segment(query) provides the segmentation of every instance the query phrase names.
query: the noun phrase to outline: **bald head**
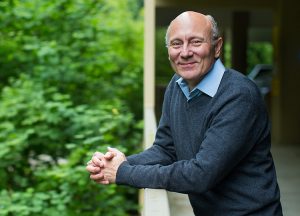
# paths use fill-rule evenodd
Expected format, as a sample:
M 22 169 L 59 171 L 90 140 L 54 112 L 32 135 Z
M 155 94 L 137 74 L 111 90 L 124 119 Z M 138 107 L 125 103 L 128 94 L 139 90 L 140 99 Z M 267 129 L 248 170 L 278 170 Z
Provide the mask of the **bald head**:
M 180 14 L 173 20 L 171 22 L 167 30 L 165 38 L 166 46 L 170 45 L 169 44 L 169 36 L 171 31 L 176 31 L 176 27 L 180 26 L 184 26 L 188 23 L 192 22 L 197 23 L 198 26 L 202 26 L 204 28 L 208 28 L 211 35 L 211 40 L 213 41 L 219 37 L 219 32 L 216 21 L 214 19 L 211 15 L 204 15 L 204 14 L 192 11 L 187 11 Z

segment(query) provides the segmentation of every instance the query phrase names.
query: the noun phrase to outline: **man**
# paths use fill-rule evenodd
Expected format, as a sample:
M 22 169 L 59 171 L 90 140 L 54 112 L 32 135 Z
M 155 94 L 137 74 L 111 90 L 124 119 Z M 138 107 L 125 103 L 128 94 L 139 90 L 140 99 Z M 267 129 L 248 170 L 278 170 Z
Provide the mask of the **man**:
M 120 151 L 110 148 L 105 155 L 97 151 L 87 166 L 91 179 L 102 184 L 114 183 L 128 185 L 139 188 L 159 188 L 171 191 L 188 194 L 195 215 L 218 215 L 239 216 L 244 215 L 275 216 L 282 215 L 279 190 L 274 165 L 270 151 L 270 127 L 263 101 L 257 86 L 242 74 L 231 69 L 225 69 L 219 58 L 223 41 L 219 35 L 216 23 L 211 16 L 189 11 L 181 14 L 172 21 L 167 31 L 166 39 L 170 63 L 176 73 L 167 87 L 164 99 L 162 114 L 153 146 L 141 153 L 127 157 Z

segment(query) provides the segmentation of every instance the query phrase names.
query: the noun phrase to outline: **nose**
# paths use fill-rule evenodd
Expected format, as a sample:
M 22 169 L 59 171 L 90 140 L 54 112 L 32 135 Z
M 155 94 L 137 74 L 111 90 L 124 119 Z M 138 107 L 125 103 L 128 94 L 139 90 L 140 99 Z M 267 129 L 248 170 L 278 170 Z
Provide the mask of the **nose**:
M 193 54 L 193 53 L 189 46 L 187 45 L 189 44 L 184 44 L 182 47 L 181 51 L 180 52 L 180 56 L 183 58 L 188 58 L 192 56 Z

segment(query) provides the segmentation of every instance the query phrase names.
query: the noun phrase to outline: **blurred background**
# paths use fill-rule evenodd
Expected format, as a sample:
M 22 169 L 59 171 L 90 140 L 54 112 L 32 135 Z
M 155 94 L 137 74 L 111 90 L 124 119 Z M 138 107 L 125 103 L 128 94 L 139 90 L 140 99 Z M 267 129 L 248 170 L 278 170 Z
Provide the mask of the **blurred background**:
M 137 215 L 138 207 L 138 191 L 131 188 L 118 187 L 114 185 L 103 187 L 90 181 L 85 165 L 95 151 L 106 151 L 106 146 L 114 146 L 130 154 L 140 150 L 142 141 L 143 115 L 142 91 L 143 55 L 143 2 L 128 0 L 117 1 L 99 0 L 0 0 L 0 206 L 0 215 L 30 216 L 39 215 Z
M 226 66 L 236 69 L 248 76 L 259 86 L 266 103 L 272 124 L 273 153 L 281 189 L 284 211 L 287 216 L 295 216 L 299 213 L 300 192 L 299 188 L 300 182 L 300 111 L 299 89 L 297 85 L 300 81 L 300 45 L 298 41 L 300 8 L 295 6 L 296 0 L 247 0 L 243 1 L 233 0 L 185 0 L 115 0 L 1 0 L 0 5 L 0 216 L 21 215 L 103 215 L 107 216 L 140 215 L 142 207 L 147 205 L 147 194 L 142 194 L 136 189 L 123 186 L 101 186 L 91 182 L 84 166 L 95 151 L 105 151 L 108 146 L 118 147 L 128 155 L 141 151 L 145 145 L 145 135 L 149 122 L 145 116 L 145 107 L 153 108 L 155 112 L 154 122 L 159 120 L 162 100 L 165 88 L 173 73 L 168 60 L 164 37 L 167 26 L 172 19 L 185 10 L 197 11 L 214 16 L 218 24 L 225 43 L 221 59 Z M 160 205 L 149 206 L 156 214 L 144 212 L 144 216 L 193 215 L 185 196 L 168 192 L 166 199 L 167 214 L 162 211 L 164 203 L 160 194 L 153 196 Z

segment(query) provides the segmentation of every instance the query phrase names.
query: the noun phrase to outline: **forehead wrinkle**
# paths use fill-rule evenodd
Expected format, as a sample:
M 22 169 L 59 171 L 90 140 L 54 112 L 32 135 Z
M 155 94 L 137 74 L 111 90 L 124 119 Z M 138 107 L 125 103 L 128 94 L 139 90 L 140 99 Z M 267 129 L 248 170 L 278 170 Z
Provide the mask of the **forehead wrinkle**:
M 168 35 L 169 37 L 169 41 L 173 40 L 179 37 L 185 39 L 186 41 L 191 36 L 187 35 L 193 33 L 192 37 L 197 37 L 205 39 L 205 35 L 203 35 L 207 33 L 210 34 L 211 32 L 211 27 L 210 29 L 211 24 L 205 15 L 198 13 L 189 11 L 183 13 L 178 16 L 171 22 Z M 173 37 L 175 33 L 175 38 L 173 38 Z M 197 34 L 199 35 L 195 35 L 195 33 Z

